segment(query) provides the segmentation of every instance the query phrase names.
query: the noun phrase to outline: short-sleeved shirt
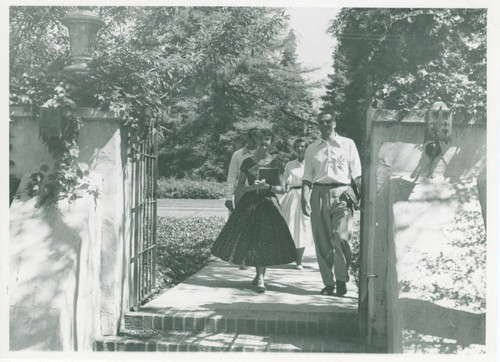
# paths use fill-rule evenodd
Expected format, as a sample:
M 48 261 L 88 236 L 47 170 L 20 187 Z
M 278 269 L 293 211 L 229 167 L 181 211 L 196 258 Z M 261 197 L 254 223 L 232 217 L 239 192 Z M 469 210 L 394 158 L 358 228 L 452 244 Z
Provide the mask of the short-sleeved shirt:
M 331 143 L 322 139 L 316 141 L 309 145 L 305 153 L 305 163 L 303 180 L 313 183 L 337 183 L 350 184 L 351 180 L 361 176 L 361 164 L 358 152 L 354 141 L 348 138 L 340 136 L 337 134 Z

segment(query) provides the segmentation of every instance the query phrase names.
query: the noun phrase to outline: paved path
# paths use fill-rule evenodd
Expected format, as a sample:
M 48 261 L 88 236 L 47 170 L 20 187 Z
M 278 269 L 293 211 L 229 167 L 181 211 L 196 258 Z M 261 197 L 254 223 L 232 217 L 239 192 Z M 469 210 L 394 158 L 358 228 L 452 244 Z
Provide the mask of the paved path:
M 191 217 L 189 216 L 207 217 L 212 216 L 227 217 L 228 211 L 224 205 L 225 201 L 224 199 L 214 200 L 204 200 L 182 199 L 158 199 L 157 210 L 157 215 L 161 217 Z
M 358 353 L 364 350 L 357 333 L 357 290 L 354 284 L 348 283 L 348 293 L 345 297 L 324 296 L 319 294 L 322 284 L 313 248 L 306 248 L 303 270 L 296 270 L 293 264 L 269 267 L 267 273 L 267 293 L 258 294 L 251 282 L 255 272 L 253 267 L 243 271 L 236 265 L 232 265 L 215 258 L 204 268 L 178 285 L 141 307 L 139 311 L 126 313 L 125 328 L 120 336 L 97 339 L 94 347 L 96 351 L 216 351 L 291 352 Z
M 200 217 L 206 217 L 215 216 L 227 218 L 228 216 L 228 211 L 224 204 L 225 204 L 225 199 L 219 199 L 213 200 L 209 199 L 205 200 L 201 199 L 200 200 L 192 199 L 157 199 L 157 215 L 161 217 L 189 217 L 193 216 Z M 282 195 L 277 195 L 280 200 Z
M 284 352 L 360 352 L 361 345 L 357 335 L 357 325 L 358 291 L 353 282 L 347 284 L 348 293 L 344 297 L 324 296 L 318 293 L 323 287 L 315 255 L 314 246 L 306 247 L 303 260 L 304 270 L 296 270 L 294 264 L 269 267 L 266 274 L 267 290 L 265 294 L 258 294 L 251 282 L 255 274 L 255 268 L 240 270 L 238 266 L 213 258 L 210 263 L 195 274 L 141 307 L 135 312 L 128 312 L 125 317 L 125 328 L 119 337 L 106 337 L 95 342 L 95 350 L 102 351 L 259 351 Z M 223 200 L 158 200 L 158 215 L 181 217 L 196 216 L 227 215 Z
M 305 251 L 303 262 L 304 270 L 296 270 L 293 264 L 269 267 L 266 274 L 267 292 L 263 294 L 256 293 L 255 288 L 251 282 L 255 274 L 255 267 L 240 271 L 239 267 L 216 259 L 207 266 L 175 287 L 143 306 L 140 310 L 151 312 L 161 312 L 165 307 L 187 310 L 216 310 L 220 311 L 237 309 L 241 310 L 280 311 L 311 312 L 320 310 L 326 312 L 341 311 L 351 313 L 357 311 L 357 289 L 353 283 L 348 283 L 348 293 L 344 298 L 318 295 L 323 287 L 313 247 L 308 247 Z
M 306 247 L 303 262 L 304 270 L 296 270 L 293 264 L 273 267 L 269 267 L 266 277 L 268 285 L 268 292 L 262 295 L 255 292 L 251 281 L 255 273 L 254 268 L 246 270 L 240 270 L 237 266 L 226 263 L 215 258 L 210 264 L 180 284 L 144 306 L 143 310 L 161 310 L 163 305 L 181 309 L 202 308 L 216 303 L 221 309 L 227 304 L 233 307 L 236 302 L 244 308 L 260 308 L 275 310 L 277 304 L 285 303 L 296 310 L 300 309 L 308 311 L 319 308 L 336 308 L 340 307 L 352 310 L 357 310 L 357 290 L 354 284 L 348 282 L 348 295 L 343 298 L 321 296 L 317 294 L 323 287 L 317 263 L 313 245 Z M 216 215 L 220 213 L 225 217 L 228 213 L 222 200 L 158 199 L 158 215 L 166 215 L 180 217 L 188 215 Z M 196 294 L 196 298 L 189 297 Z

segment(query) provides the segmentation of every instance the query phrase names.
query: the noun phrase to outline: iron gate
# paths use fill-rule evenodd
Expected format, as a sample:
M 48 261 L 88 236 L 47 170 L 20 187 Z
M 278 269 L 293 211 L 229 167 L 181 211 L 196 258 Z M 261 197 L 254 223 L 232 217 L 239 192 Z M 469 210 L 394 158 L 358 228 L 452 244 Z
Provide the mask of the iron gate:
M 142 142 L 137 158 L 132 167 L 132 214 L 133 238 L 130 244 L 130 278 L 131 282 L 130 293 L 130 305 L 133 310 L 137 310 L 140 305 L 154 290 L 156 286 L 156 225 L 157 207 L 156 190 L 157 186 L 158 150 L 158 138 L 153 122 L 151 122 L 147 138 Z

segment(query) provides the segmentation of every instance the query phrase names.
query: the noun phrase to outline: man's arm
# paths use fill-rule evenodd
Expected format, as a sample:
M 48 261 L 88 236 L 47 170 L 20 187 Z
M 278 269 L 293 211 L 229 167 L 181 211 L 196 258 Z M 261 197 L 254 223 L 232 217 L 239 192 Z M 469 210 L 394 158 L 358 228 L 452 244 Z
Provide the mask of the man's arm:
M 310 198 L 311 182 L 304 180 L 303 179 L 302 184 L 301 205 L 303 214 L 309 217 L 311 213 Z
M 360 193 L 361 189 L 361 182 L 362 178 L 363 177 L 359 176 L 355 178 L 354 181 L 356 185 L 357 189 L 357 191 L 358 189 Z
M 359 191 L 360 189 L 361 191 L 361 163 L 358 151 L 357 150 L 355 143 L 351 139 L 351 143 L 349 153 L 349 169 L 351 177 L 353 178 Z
M 234 208 L 233 197 L 236 183 L 237 179 L 237 154 L 236 152 L 232 155 L 228 171 L 226 187 L 226 198 L 225 205 L 231 212 Z

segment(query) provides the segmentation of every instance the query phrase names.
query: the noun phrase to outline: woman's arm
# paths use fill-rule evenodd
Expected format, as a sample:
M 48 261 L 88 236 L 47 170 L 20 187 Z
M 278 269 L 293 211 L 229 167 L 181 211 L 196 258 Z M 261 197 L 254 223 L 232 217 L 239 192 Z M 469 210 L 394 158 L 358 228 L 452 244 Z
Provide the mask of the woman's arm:
M 291 172 L 290 170 L 289 163 L 287 163 L 285 167 L 285 170 L 282 177 L 280 177 L 281 189 L 282 187 L 283 193 L 285 193 L 289 191 L 289 177 Z
M 266 183 L 264 187 L 264 189 L 268 189 L 273 192 L 281 194 L 286 192 L 286 188 L 284 185 L 285 181 L 283 176 L 284 175 L 280 173 L 279 176 L 279 185 L 273 186 Z
M 246 172 L 242 170 L 241 170 L 238 181 L 237 191 L 242 195 L 247 192 L 258 190 L 265 188 L 265 183 L 260 182 L 256 181 L 256 183 L 247 186 L 246 184 L 245 184 L 248 177 Z
M 274 165 L 279 171 L 279 181 L 278 185 L 273 186 L 266 183 L 264 189 L 267 189 L 277 194 L 282 194 L 286 192 L 286 185 L 284 186 L 285 182 L 286 184 L 286 180 L 284 177 L 284 173 L 282 168 L 277 164 L 276 160 L 273 160 Z

